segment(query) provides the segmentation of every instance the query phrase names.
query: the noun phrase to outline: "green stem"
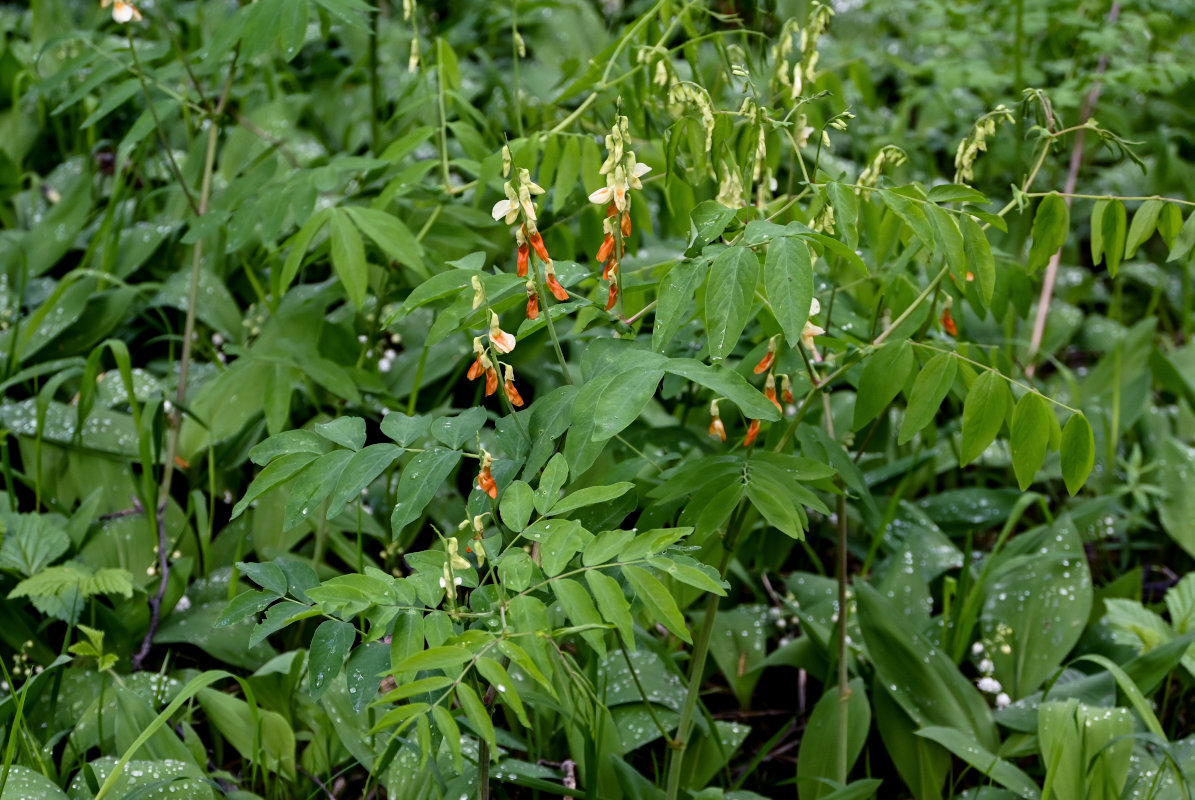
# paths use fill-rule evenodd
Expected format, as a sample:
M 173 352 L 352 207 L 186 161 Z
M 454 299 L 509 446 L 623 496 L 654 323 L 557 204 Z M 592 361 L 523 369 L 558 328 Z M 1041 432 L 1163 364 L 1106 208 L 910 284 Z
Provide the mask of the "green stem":
M 701 681 L 708 656 L 713 627 L 719 606 L 719 596 L 711 593 L 707 601 L 705 615 L 695 643 L 689 670 L 688 683 L 675 738 L 671 740 L 668 761 L 666 800 L 678 800 L 686 749 L 693 725 L 693 719 L 699 697 Z M 741 503 L 730 526 L 730 532 L 723 542 L 723 552 L 718 568 L 719 577 L 725 576 L 747 516 L 747 506 Z
M 837 781 L 842 784 L 846 783 L 848 769 L 849 739 L 848 709 L 851 692 L 849 684 L 847 629 L 847 600 L 848 538 L 845 496 L 839 495 L 837 506 L 837 540 L 836 544 L 837 558 L 838 619 L 837 641 L 838 661 L 837 669 L 839 704 L 837 726 Z
M 381 105 L 381 89 L 379 71 L 378 48 L 381 13 L 380 8 L 372 15 L 368 46 L 370 94 L 371 107 L 370 112 L 371 148 L 372 152 L 375 157 L 379 154 L 382 134 L 378 116 Z
M 445 191 L 451 193 L 447 140 L 446 93 L 445 87 L 443 42 L 442 38 L 437 38 L 436 42 L 437 64 L 437 104 L 439 116 L 439 133 L 441 177 Z
M 547 295 L 544 289 L 545 284 L 539 268 L 538 256 L 532 255 L 531 260 L 535 276 L 535 282 L 541 311 L 545 316 L 545 323 L 564 377 L 568 384 L 574 384 L 555 328 L 550 306 L 547 301 Z

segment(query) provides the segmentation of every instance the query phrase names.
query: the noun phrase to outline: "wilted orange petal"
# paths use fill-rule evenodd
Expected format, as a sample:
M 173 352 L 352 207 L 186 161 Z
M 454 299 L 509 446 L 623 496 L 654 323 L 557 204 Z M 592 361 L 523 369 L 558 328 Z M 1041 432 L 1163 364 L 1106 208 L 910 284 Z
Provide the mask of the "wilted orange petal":
M 765 386 L 765 396 L 776 406 L 778 410 L 783 410 L 778 400 L 776 390 L 774 385 Z
M 513 381 L 505 381 L 504 386 L 505 394 L 514 407 L 519 407 L 523 406 L 524 402 Z
M 608 297 L 608 301 L 605 310 L 609 311 L 616 303 L 618 296 L 617 282 L 611 282 L 609 286 Z
M 607 233 L 604 237 L 603 241 L 595 257 L 596 261 L 600 263 L 606 262 L 609 259 L 615 244 L 614 238 L 611 234 Z
M 535 320 L 539 317 L 539 301 L 538 294 L 534 292 L 529 292 L 528 294 L 526 310 L 526 319 Z
M 497 370 L 490 368 L 485 371 L 486 379 L 486 388 L 485 395 L 488 397 L 496 392 L 498 383 L 498 379 Z
M 726 442 L 726 433 L 724 425 L 720 418 L 715 417 L 711 421 L 708 430 L 709 436 L 718 439 L 722 442 Z
M 479 356 L 470 367 L 467 373 L 468 380 L 473 380 L 479 377 L 483 373 L 484 369 L 480 358 Z
M 624 212 L 621 217 L 621 227 L 623 236 L 630 236 L 632 231 L 632 224 L 630 215 L 626 212 Z
M 953 319 L 949 308 L 944 309 L 940 319 L 943 328 L 950 336 L 957 336 L 957 327 Z
M 546 262 L 550 262 L 551 259 L 543 242 L 542 236 L 538 231 L 530 235 L 530 243 L 539 258 Z
M 497 499 L 497 492 L 496 485 L 492 476 L 490 468 L 487 466 L 481 469 L 477 478 L 477 484 L 483 491 L 493 499 Z

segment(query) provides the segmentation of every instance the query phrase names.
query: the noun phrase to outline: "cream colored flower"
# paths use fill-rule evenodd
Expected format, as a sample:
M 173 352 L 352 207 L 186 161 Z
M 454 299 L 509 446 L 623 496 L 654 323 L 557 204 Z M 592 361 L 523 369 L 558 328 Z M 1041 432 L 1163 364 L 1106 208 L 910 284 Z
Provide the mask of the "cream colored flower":
M 132 4 L 118 0 L 101 0 L 101 8 L 106 8 L 113 5 L 112 16 L 114 21 L 123 24 L 134 20 L 138 21 L 142 21 L 142 16 L 138 9 Z
M 515 223 L 519 217 L 520 209 L 519 197 L 512 186 L 509 182 L 504 185 L 506 198 L 497 202 L 492 209 L 492 217 L 496 220 L 504 220 L 506 225 L 511 225 Z
M 626 193 L 628 188 L 639 189 L 643 188 L 639 177 L 650 172 L 651 168 L 642 162 L 634 162 L 629 178 L 623 166 L 616 166 L 607 176 L 607 185 L 595 191 L 589 196 L 589 200 L 594 203 L 603 205 L 613 201 L 619 210 L 624 210 L 626 206 Z
M 811 321 L 807 320 L 803 328 L 801 335 L 802 344 L 809 350 L 814 353 L 815 360 L 818 360 L 813 340 L 816 336 L 822 335 L 826 333 L 825 329 L 815 324 Z M 814 297 L 811 302 L 810 317 L 820 313 L 820 302 Z

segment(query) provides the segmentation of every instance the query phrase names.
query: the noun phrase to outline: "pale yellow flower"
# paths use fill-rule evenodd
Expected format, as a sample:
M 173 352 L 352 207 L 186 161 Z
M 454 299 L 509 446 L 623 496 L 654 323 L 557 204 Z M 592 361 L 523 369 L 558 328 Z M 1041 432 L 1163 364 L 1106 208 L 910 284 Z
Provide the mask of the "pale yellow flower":
M 127 23 L 131 21 L 142 21 L 142 16 L 138 9 L 132 4 L 118 0 L 101 0 L 101 8 L 106 8 L 113 5 L 112 16 L 114 21 L 118 23 Z

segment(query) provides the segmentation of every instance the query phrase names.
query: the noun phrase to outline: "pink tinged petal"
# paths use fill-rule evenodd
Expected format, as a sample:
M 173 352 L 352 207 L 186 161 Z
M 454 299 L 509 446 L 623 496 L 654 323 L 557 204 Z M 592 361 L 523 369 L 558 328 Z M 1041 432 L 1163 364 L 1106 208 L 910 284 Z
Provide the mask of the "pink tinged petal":
M 496 349 L 501 353 L 508 353 L 515 349 L 516 343 L 515 337 L 511 334 L 500 330 L 491 330 L 490 335 L 490 339 Z
M 597 190 L 589 195 L 589 201 L 598 204 L 605 204 L 609 202 L 613 195 L 613 191 L 610 186 L 606 186 Z

